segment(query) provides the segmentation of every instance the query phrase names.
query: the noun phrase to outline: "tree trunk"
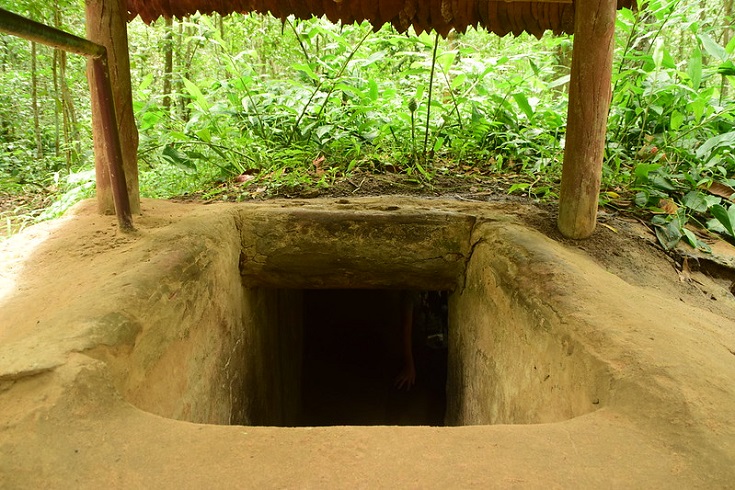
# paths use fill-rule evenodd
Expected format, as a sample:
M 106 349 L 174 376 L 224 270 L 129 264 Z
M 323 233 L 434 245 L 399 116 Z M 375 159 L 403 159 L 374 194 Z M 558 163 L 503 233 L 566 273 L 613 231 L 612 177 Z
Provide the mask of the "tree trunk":
M 55 131 L 54 146 L 54 153 L 56 157 L 59 157 L 61 153 L 60 132 L 61 129 L 60 116 L 62 105 L 62 100 L 59 85 L 59 80 L 58 72 L 60 49 L 54 49 L 53 53 L 52 66 L 53 87 L 54 93 L 54 127 Z
M 60 80 L 62 103 L 63 124 L 66 158 L 67 166 L 70 170 L 72 164 L 78 157 L 81 152 L 80 139 L 77 128 L 77 121 L 73 98 L 66 79 L 67 58 L 66 53 L 62 51 L 60 58 Z
M 80 144 L 77 126 L 76 115 L 72 97 L 66 79 L 67 57 L 66 51 L 55 48 L 53 70 L 55 96 L 56 100 L 55 114 L 56 134 L 56 154 L 60 156 L 60 133 L 63 134 L 65 161 L 67 172 L 71 172 L 72 165 L 80 153 Z M 61 13 L 57 0 L 54 7 L 54 26 L 58 29 L 63 30 Z
M 616 0 L 577 0 L 575 7 L 575 32 L 569 98 L 567 132 L 560 197 L 558 227 L 565 237 L 578 239 L 589 237 L 595 229 L 608 113 L 611 94 L 611 78 L 616 8 Z
M 164 52 L 163 96 L 163 107 L 166 114 L 170 115 L 173 69 L 173 18 L 165 18 L 165 25 Z
M 132 213 L 140 213 L 137 160 L 138 134 L 133 112 L 126 24 L 127 11 L 124 0 L 86 0 L 86 20 L 87 38 L 107 48 L 115 109 L 119 129 L 123 158 L 123 165 Z M 114 206 L 102 127 L 101 114 L 97 95 L 99 88 L 95 86 L 91 61 L 87 69 L 92 95 L 93 133 L 94 139 L 98 210 L 104 214 L 114 214 Z
M 724 14 L 725 26 L 723 36 L 723 46 L 727 46 L 733 36 L 734 29 L 733 28 L 735 9 L 733 0 L 724 0 L 723 8 Z M 720 99 L 723 100 L 727 100 L 729 96 L 729 85 L 724 78 L 726 77 L 723 75 L 723 80 Z
M 38 94 L 37 58 L 37 46 L 35 42 L 31 42 L 31 86 L 32 108 L 34 120 L 34 131 L 36 143 L 36 158 L 39 160 L 43 158 L 43 144 L 39 117 Z

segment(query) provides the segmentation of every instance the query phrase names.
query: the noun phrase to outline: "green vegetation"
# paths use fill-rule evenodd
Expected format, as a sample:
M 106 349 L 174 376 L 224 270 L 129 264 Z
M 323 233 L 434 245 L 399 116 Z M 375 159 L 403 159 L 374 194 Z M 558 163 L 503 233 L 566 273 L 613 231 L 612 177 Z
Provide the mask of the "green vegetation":
M 402 35 L 387 27 L 375 33 L 368 24 L 339 26 L 320 20 L 282 22 L 263 15 L 198 17 L 146 26 L 136 20 L 129 25 L 135 108 L 140 134 L 141 195 L 162 198 L 201 191 L 206 199 L 224 191 L 219 182 L 238 182 L 226 188 L 229 198 L 246 199 L 300 187 L 326 188 L 357 172 L 399 172 L 427 186 L 441 176 L 483 175 L 513 178 L 506 191 L 543 199 L 556 198 L 563 154 L 571 37 L 501 38 L 474 29 L 442 41 L 432 34 Z M 735 207 L 729 197 L 735 192 L 735 104 L 732 99 L 735 76 L 735 41 L 732 35 L 732 0 L 698 3 L 675 0 L 644 1 L 637 11 L 622 10 L 618 15 L 611 107 L 601 203 L 612 208 L 650 215 L 662 245 L 669 248 L 682 239 L 701 247 L 709 229 L 735 241 Z M 8 202 L 31 193 L 49 194 L 54 202 L 42 212 L 11 213 L 6 228 L 15 229 L 31 221 L 60 214 L 72 202 L 93 192 L 89 99 L 82 60 L 6 36 L 1 36 L 0 193 Z M 49 6 L 18 0 L 9 9 L 75 32 L 83 17 L 79 4 L 60 0 Z

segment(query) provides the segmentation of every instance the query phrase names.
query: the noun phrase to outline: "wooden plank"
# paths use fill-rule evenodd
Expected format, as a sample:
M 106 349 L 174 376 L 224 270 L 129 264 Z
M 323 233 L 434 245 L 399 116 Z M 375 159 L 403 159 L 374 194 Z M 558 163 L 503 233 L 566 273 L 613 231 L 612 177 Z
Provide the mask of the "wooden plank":
M 497 9 L 497 13 L 496 24 L 497 26 L 494 30 L 494 32 L 502 37 L 511 31 L 511 24 L 508 17 L 507 4 L 504 2 L 494 2 Z
M 563 5 L 549 4 L 547 6 L 548 10 L 551 20 L 551 29 L 555 35 L 560 35 L 562 32 L 562 11 Z
M 429 18 L 430 16 L 430 7 L 425 0 L 420 0 L 417 5 L 417 10 L 415 18 L 413 22 L 413 26 L 417 33 L 418 34 L 430 28 Z
M 377 0 L 379 4 L 379 10 L 381 18 L 386 22 L 389 22 L 396 18 L 404 6 L 404 0 Z
M 463 29 L 463 33 L 468 26 L 477 26 L 479 21 L 479 6 L 477 1 L 470 1 L 468 0 L 465 4 L 465 12 L 464 16 L 466 20 L 466 24 Z
M 557 8 L 559 8 L 561 13 L 561 28 L 562 32 L 569 34 L 573 34 L 575 27 L 575 10 L 573 5 L 557 5 Z
M 529 2 L 528 7 L 526 11 L 529 25 L 530 25 L 529 30 L 537 39 L 541 39 L 545 31 L 540 20 L 542 17 L 542 4 L 535 2 Z
M 540 38 L 540 35 L 535 34 L 538 32 L 538 28 L 535 23 L 535 19 L 532 18 L 531 11 L 531 2 L 524 2 L 520 3 L 517 3 L 516 15 L 519 20 L 519 24 L 522 25 L 524 30 L 528 33 Z
M 430 27 L 434 28 L 442 37 L 446 37 L 452 26 L 444 19 L 443 4 L 443 0 L 428 0 L 430 7 Z
M 524 26 L 522 25 L 521 12 L 520 6 L 523 5 L 520 3 L 507 3 L 507 16 L 510 25 L 510 29 L 514 36 L 520 36 L 524 31 Z
M 489 25 L 490 21 L 488 13 L 491 2 L 477 3 L 479 22 L 480 25 L 486 27 Z
M 562 234 L 569 238 L 579 239 L 589 237 L 595 229 L 605 141 L 608 112 L 611 94 L 611 78 L 616 6 L 616 0 L 577 0 L 575 17 L 573 55 L 569 93 L 568 119 L 559 208 L 558 227 Z
M 379 14 L 379 3 L 373 0 L 359 0 L 361 4 L 362 9 L 362 13 L 365 19 L 376 23 L 372 25 L 382 24 Z

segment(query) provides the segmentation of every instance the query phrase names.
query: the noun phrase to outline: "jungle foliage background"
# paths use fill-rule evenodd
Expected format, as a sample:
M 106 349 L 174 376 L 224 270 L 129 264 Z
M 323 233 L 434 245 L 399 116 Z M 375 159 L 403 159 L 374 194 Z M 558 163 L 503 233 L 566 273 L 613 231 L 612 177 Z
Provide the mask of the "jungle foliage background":
M 327 187 L 356 173 L 396 173 L 427 187 L 444 175 L 460 178 L 509 176 L 504 192 L 541 200 L 555 200 L 563 156 L 572 37 L 499 37 L 474 28 L 439 40 L 433 32 L 400 34 L 386 26 L 375 33 L 370 25 L 335 25 L 321 19 L 280 21 L 265 14 L 161 19 L 149 28 L 136 19 L 128 25 L 136 117 L 140 133 L 141 195 L 162 198 L 197 192 L 204 198 L 252 199 L 299 186 Z M 618 12 L 613 80 L 601 203 L 613 209 L 647 214 L 664 248 L 682 240 L 706 248 L 703 238 L 712 231 L 732 240 L 735 236 L 735 205 L 730 201 L 735 187 L 735 39 L 733 35 L 733 1 L 641 0 L 637 9 Z M 3 237 L 39 220 L 57 216 L 80 198 L 91 196 L 94 186 L 89 93 L 83 58 L 0 34 L 0 192 Z M 84 37 L 84 3 L 77 0 L 0 0 L 1 7 Z

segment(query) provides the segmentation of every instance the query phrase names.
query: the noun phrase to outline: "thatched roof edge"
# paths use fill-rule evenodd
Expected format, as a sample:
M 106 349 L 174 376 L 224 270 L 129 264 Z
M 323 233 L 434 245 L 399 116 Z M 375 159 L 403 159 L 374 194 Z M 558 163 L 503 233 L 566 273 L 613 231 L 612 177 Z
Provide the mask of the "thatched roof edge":
M 390 24 L 402 33 L 412 26 L 418 32 L 434 30 L 445 36 L 453 29 L 462 33 L 469 27 L 482 27 L 501 36 L 508 34 L 518 35 L 524 32 L 540 37 L 546 30 L 556 34 L 573 33 L 574 5 L 571 0 L 549 0 L 544 2 L 522 1 L 454 0 L 127 0 L 128 15 L 131 20 L 139 16 L 146 23 L 150 23 L 161 17 L 174 17 L 181 18 L 197 13 L 205 14 L 218 13 L 222 15 L 254 12 L 269 13 L 283 20 L 290 15 L 303 19 L 325 16 L 331 21 L 346 23 L 369 21 L 377 30 L 385 24 Z M 635 0 L 618 0 L 618 8 L 632 7 Z

